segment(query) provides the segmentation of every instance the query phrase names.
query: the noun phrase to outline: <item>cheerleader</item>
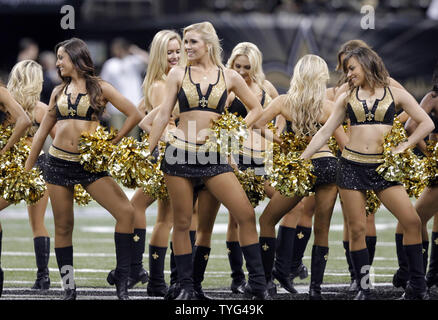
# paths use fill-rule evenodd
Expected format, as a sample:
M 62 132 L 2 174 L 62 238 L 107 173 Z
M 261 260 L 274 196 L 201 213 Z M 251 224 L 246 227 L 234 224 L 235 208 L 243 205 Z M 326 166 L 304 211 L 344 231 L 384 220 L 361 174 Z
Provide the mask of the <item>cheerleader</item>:
M 239 73 L 253 93 L 258 97 L 263 108 L 266 108 L 272 100 L 278 96 L 278 92 L 270 81 L 266 80 L 262 67 L 262 54 L 255 44 L 247 42 L 241 42 L 235 46 L 227 63 L 227 67 L 233 69 Z M 232 273 L 231 291 L 234 293 L 243 293 L 246 282 L 243 270 L 243 259 L 238 237 L 238 226 L 232 215 L 229 215 L 228 227 L 226 237 L 226 244 L 229 261 Z M 249 169 L 263 168 L 264 165 L 262 156 L 265 150 L 266 141 L 253 131 L 245 142 L 240 154 L 234 154 L 235 161 L 238 165 L 238 169 L 244 171 Z M 228 111 L 244 118 L 248 113 L 247 109 L 240 99 L 236 97 L 232 92 L 227 99 Z M 275 190 L 270 186 L 268 181 L 265 179 L 264 188 L 265 194 L 270 198 Z M 271 279 L 267 279 L 267 287 L 270 294 L 275 293 L 275 287 Z M 256 160 L 244 161 L 249 151 L 249 158 L 255 155 Z
M 399 268 L 394 274 L 392 282 L 395 288 L 399 288 L 400 287 L 405 288 L 408 280 L 407 257 L 403 249 L 403 231 L 399 222 L 396 227 L 395 236 L 396 250 Z M 372 265 L 375 251 L 376 237 L 376 232 L 374 218 L 374 214 L 368 214 L 367 219 L 366 243 L 369 251 L 370 265 Z M 356 39 L 357 40 L 350 40 L 343 44 L 338 52 L 337 59 L 338 64 L 335 70 L 343 72 L 342 63 L 347 53 L 352 50 L 359 47 L 364 47 L 371 49 L 364 41 Z M 344 214 L 344 239 L 343 243 L 351 277 L 351 283 L 349 289 L 350 292 L 354 292 L 358 290 L 358 286 L 349 254 L 348 227 L 346 220 L 346 216 Z M 341 94 L 348 91 L 348 81 L 345 73 L 342 73 L 337 86 L 328 90 L 328 95 L 332 97 L 336 100 Z M 388 76 L 389 85 L 404 90 L 406 89 L 398 82 L 394 79 Z M 405 123 L 409 117 L 405 111 L 402 111 L 397 117 L 400 122 Z
M 133 104 L 108 83 L 95 76 L 95 70 L 86 43 L 76 37 L 56 44 L 57 66 L 63 84 L 55 88 L 50 99 L 49 108 L 33 140 L 30 154 L 25 166 L 28 171 L 35 163 L 47 136 L 55 124 L 57 125 L 56 135 L 49 150 L 45 165 L 44 176 L 47 183 L 54 217 L 55 229 L 55 253 L 64 287 L 64 300 L 76 300 L 76 286 L 73 275 L 73 252 L 72 237 L 74 220 L 73 205 L 74 184 L 80 184 L 100 204 L 113 215 L 116 220 L 114 235 L 117 267 L 114 274 L 108 276 L 108 280 L 116 285 L 117 298 L 122 299 L 129 299 L 127 287 L 131 255 L 134 239 L 133 228 L 134 209 L 122 190 L 107 172 L 92 173 L 85 170 L 81 164 L 78 149 L 79 140 L 82 132 L 92 132 L 97 128 L 99 117 L 108 101 L 128 117 L 116 137 L 110 142 L 117 144 L 142 118 Z
M 32 121 L 32 126 L 27 132 L 27 142 L 31 145 L 32 139 L 42 120 L 45 113 L 48 109 L 47 105 L 39 100 L 42 89 L 43 81 L 43 76 L 42 67 L 37 63 L 32 60 L 25 60 L 16 64 L 12 69 L 7 86 L 8 90 L 14 98 L 24 109 Z M 48 192 L 46 191 L 43 197 L 35 204 L 27 206 L 29 219 L 33 234 L 34 247 L 37 269 L 37 277 L 32 289 L 47 290 L 50 288 L 50 282 L 48 265 L 50 254 L 50 238 L 47 230 L 44 224 L 44 219 L 48 201 Z M 44 161 L 45 155 L 42 154 L 38 157 L 37 166 L 42 172 L 44 169 Z M 55 131 L 54 127 L 50 134 L 53 139 Z
M 407 299 L 428 299 L 423 270 L 421 235 L 421 222 L 412 205 L 406 191 L 400 183 L 387 181 L 375 171 L 383 161 L 383 136 L 391 130 L 395 113 L 400 108 L 407 112 L 419 125 L 408 141 L 397 146 L 392 152 L 400 153 L 426 136 L 433 128 L 433 123 L 411 95 L 405 91 L 389 85 L 389 76 L 383 63 L 378 55 L 368 48 L 360 47 L 347 53 L 343 62 L 343 69 L 346 74 L 351 88 L 348 93 L 344 93 L 337 99 L 334 111 L 327 122 L 318 132 L 300 157 L 306 159 L 312 156 L 328 139 L 332 133 L 342 122 L 347 115 L 350 120 L 351 131 L 348 143 L 343 150 L 338 169 L 337 182 L 349 228 L 350 254 L 359 286 L 359 292 L 354 299 L 371 299 L 369 280 L 369 255 L 365 241 L 366 218 L 365 209 L 365 190 L 373 190 L 386 208 L 393 213 L 405 230 L 404 247 L 407 254 L 411 279 L 404 296 Z
M 189 231 L 193 209 L 193 187 L 203 183 L 211 194 L 228 209 L 239 225 L 239 240 L 249 273 L 249 279 L 245 291 L 248 295 L 257 299 L 267 299 L 266 284 L 260 254 L 254 211 L 226 158 L 218 153 L 208 150 L 203 146 L 211 121 L 218 118 L 223 113 L 228 92 L 232 91 L 241 99 L 250 110 L 245 120 L 248 126 L 252 126 L 261 113 L 261 105 L 237 72 L 223 67 L 221 60 L 221 49 L 215 29 L 210 22 L 202 22 L 185 27 L 183 34 L 184 52 L 182 58 L 184 67 L 177 66 L 170 71 L 166 83 L 166 97 L 155 120 L 149 139 L 151 151 L 155 147 L 170 118 L 172 110 L 178 100 L 180 111 L 180 117 L 174 139 L 167 144 L 165 156 L 161 163 L 173 210 L 173 242 L 178 278 L 181 290 L 177 300 L 194 298 L 192 249 L 190 244 Z
M 146 218 L 145 211 L 156 199 L 144 193 L 142 189 L 138 189 L 132 197 L 131 202 L 135 210 L 134 223 L 134 233 L 138 236 L 138 240 L 134 245 L 134 255 L 132 258 L 130 275 L 128 283 L 128 289 L 133 287 L 140 282 L 145 283 L 149 280 L 147 287 L 147 292 L 149 296 L 164 296 L 167 292 L 168 287 L 165 282 L 164 275 L 164 264 L 169 234 L 172 227 L 172 211 L 169 200 L 158 200 L 158 213 L 156 222 L 154 226 L 149 244 L 149 267 L 150 273 L 149 277 L 142 264 L 143 256 L 145 249 L 146 227 Z M 181 41 L 179 34 L 171 30 L 162 30 L 155 35 L 150 46 L 150 52 L 148 68 L 143 84 L 144 99 L 139 104 L 138 109 L 143 116 L 149 113 L 162 102 L 165 95 L 165 80 L 170 69 L 177 65 L 180 59 Z M 151 124 L 155 115 L 150 118 Z
M 7 89 L 6 89 L 0 81 L 0 124 L 3 126 L 14 123 L 13 131 L 6 144 L 0 151 L 0 156 L 4 154 L 23 136 L 25 135 L 26 131 L 33 124 L 23 109 L 14 99 Z M 2 236 L 2 229 L 0 223 L 0 298 L 3 290 L 4 273 L 1 267 L 1 258 Z M 10 203 L 0 196 L 0 211 L 4 209 L 10 205 Z
M 363 41 L 358 39 L 354 39 L 346 42 L 341 46 L 337 54 L 337 65 L 335 70 L 341 72 L 341 75 L 337 82 L 337 86 L 327 89 L 327 96 L 331 101 L 336 102 L 336 97 L 339 97 L 341 93 L 346 92 L 348 89 L 347 77 L 342 68 L 342 63 L 345 56 L 348 52 L 356 48 L 361 47 L 371 48 Z M 349 252 L 348 225 L 346 220 L 346 216 L 343 211 L 344 224 L 343 233 L 343 245 L 350 275 L 350 285 L 348 289 L 349 292 L 357 292 L 358 288 L 358 285 L 351 260 Z M 369 250 L 370 266 L 373 263 L 376 243 L 377 241 L 374 214 L 368 214 L 366 220 L 366 241 L 368 252 Z M 391 84 L 397 87 L 404 88 L 397 82 L 390 78 Z M 350 131 L 349 123 L 347 121 L 347 135 L 349 135 Z M 340 205 L 343 206 L 342 200 Z M 341 151 L 339 151 L 339 157 Z
M 426 275 L 426 284 L 429 289 L 435 285 L 438 285 L 438 215 L 436 207 L 438 191 L 438 179 L 434 178 L 429 183 L 415 203 L 415 208 L 422 222 L 423 260 L 424 271 L 427 271 L 429 240 L 427 225 L 429 220 L 434 216 L 434 221 L 431 238 L 431 252 L 429 269 Z M 433 89 L 425 95 L 420 104 L 420 106 L 431 118 L 434 123 L 435 127 L 429 137 L 431 143 L 438 143 L 438 63 L 434 69 L 433 82 Z M 411 117 L 407 122 L 406 129 L 409 134 L 415 131 L 417 124 Z M 420 150 L 427 156 L 431 156 L 429 151 L 427 150 L 425 141 L 421 140 L 417 145 Z M 405 263 L 402 263 L 398 271 L 399 275 L 405 273 Z
M 280 113 L 291 122 L 292 129 L 296 136 L 309 140 L 317 131 L 320 126 L 325 123 L 332 111 L 333 104 L 325 98 L 326 84 L 329 77 L 327 65 L 323 59 L 314 55 L 306 55 L 299 60 L 295 67 L 289 90 L 286 94 L 274 99 L 258 121 L 256 125 L 261 127 Z M 323 144 L 319 147 L 317 155 L 312 158 L 312 162 L 317 179 L 313 188 L 316 203 L 315 212 L 314 230 L 315 238 L 312 250 L 311 279 L 309 298 L 313 300 L 322 300 L 321 285 L 328 256 L 328 234 L 331 217 L 336 199 L 337 191 L 335 182 L 337 159 L 331 152 L 327 144 Z M 273 270 L 274 255 L 276 246 L 287 248 L 289 244 L 281 238 L 277 246 L 275 235 L 275 226 L 284 215 L 292 209 L 302 200 L 302 196 L 285 197 L 278 190 L 272 197 L 259 219 L 260 227 L 260 243 L 263 249 L 262 254 L 266 274 L 271 270 L 276 279 L 288 279 L 291 268 L 292 256 L 288 254 L 277 256 L 274 269 Z M 339 139 L 345 139 L 343 129 L 339 127 L 335 136 Z M 282 267 L 277 269 L 278 264 Z

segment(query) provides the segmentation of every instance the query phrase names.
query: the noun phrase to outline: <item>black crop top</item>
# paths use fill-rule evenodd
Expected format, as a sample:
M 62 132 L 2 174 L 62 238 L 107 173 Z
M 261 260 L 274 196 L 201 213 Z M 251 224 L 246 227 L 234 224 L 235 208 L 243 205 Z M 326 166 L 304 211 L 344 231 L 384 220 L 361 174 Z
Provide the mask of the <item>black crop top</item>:
M 358 93 L 359 87 L 357 87 L 355 93 L 351 95 L 347 103 L 347 114 L 350 120 L 350 125 L 379 124 L 392 125 L 396 114 L 396 110 L 394 100 L 391 91 L 388 87 L 384 87 L 384 94 L 382 99 L 376 99 L 370 111 L 365 100 L 359 100 Z
M 93 116 L 94 112 L 95 112 L 90 103 L 89 99 L 88 94 L 79 93 L 74 103 L 72 103 L 70 98 L 71 94 L 66 92 L 68 86 L 66 86 L 64 91 L 57 100 L 56 105 L 56 112 L 57 120 L 74 119 L 81 120 L 94 121 Z
M 228 108 L 229 113 L 234 113 L 241 117 L 245 118 L 248 112 L 245 106 L 242 101 L 238 98 L 236 97 L 232 102 Z M 262 96 L 260 104 L 261 104 L 264 109 L 272 100 L 272 99 L 263 89 L 262 92 Z
M 220 114 L 224 113 L 225 104 L 227 97 L 227 88 L 225 83 L 223 71 L 222 69 L 218 70 L 218 78 L 215 84 L 210 84 L 205 95 L 201 91 L 200 84 L 192 82 L 191 75 L 190 66 L 185 68 L 185 73 L 182 85 L 177 95 L 180 111 L 180 113 L 196 110 L 214 112 Z

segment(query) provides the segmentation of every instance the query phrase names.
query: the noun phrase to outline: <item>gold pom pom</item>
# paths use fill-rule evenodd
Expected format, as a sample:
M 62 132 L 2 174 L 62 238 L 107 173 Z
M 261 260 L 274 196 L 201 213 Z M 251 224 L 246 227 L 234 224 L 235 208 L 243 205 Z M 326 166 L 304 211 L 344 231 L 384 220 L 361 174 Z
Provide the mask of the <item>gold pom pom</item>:
M 132 137 L 124 137 L 117 145 L 114 149 L 109 162 L 111 175 L 124 186 L 128 188 L 136 188 L 141 187 L 143 183 L 149 176 L 150 165 L 147 159 L 150 155 L 148 143 L 145 139 L 141 143 Z
M 304 138 L 298 137 L 291 132 L 285 132 L 281 134 L 282 141 L 281 146 L 276 143 L 273 144 L 272 164 L 268 159 L 266 169 L 272 186 L 284 196 L 288 197 L 297 196 L 309 196 L 311 193 L 317 177 L 312 174 L 313 166 L 311 160 L 299 159 L 300 154 L 304 151 L 307 146 L 307 140 Z
M 24 168 L 25 162 L 30 152 L 30 148 L 25 138 L 23 137 L 0 157 L 0 192 L 2 197 L 10 203 L 16 204 L 23 200 L 29 205 L 33 204 L 39 201 L 46 191 L 46 186 L 39 169 L 35 168 L 29 171 L 25 171 Z M 3 148 L 12 134 L 13 130 L 13 126 L 1 127 L 0 125 L 0 148 Z
M 425 162 L 426 169 L 428 174 L 428 178 L 425 184 L 430 187 L 437 181 L 438 177 L 438 142 L 433 141 L 429 140 L 427 144 L 428 157 L 423 158 Z
M 336 140 L 334 137 L 335 136 L 331 136 L 328 141 L 328 145 L 331 152 L 335 155 L 339 152 L 340 149 Z
M 40 170 L 36 168 L 34 168 L 29 171 L 24 170 L 24 166 L 11 165 L 7 170 L 6 174 L 0 178 L 0 189 L 2 193 L 2 197 L 10 203 L 16 204 L 23 200 L 29 205 L 34 204 L 42 198 L 47 188 L 45 182 L 42 177 Z
M 164 180 L 164 176 L 163 172 L 159 168 L 159 162 L 156 164 L 152 164 L 152 170 L 151 170 L 147 180 L 144 181 L 142 188 L 144 193 L 147 194 L 156 199 L 164 200 L 168 199 L 168 193 L 166 185 Z
M 13 132 L 13 126 L 11 125 L 6 126 L 0 125 L 0 150 L 2 150 L 6 145 L 9 139 Z
M 77 204 L 81 206 L 85 206 L 89 204 L 93 199 L 89 193 L 79 184 L 76 184 L 74 187 L 74 200 Z
M 216 151 L 227 156 L 229 156 L 234 153 L 238 153 L 242 146 L 244 141 L 248 138 L 249 133 L 245 122 L 243 118 L 227 111 L 216 120 L 213 120 L 209 135 L 206 142 L 202 147 L 204 151 Z
M 379 199 L 376 195 L 374 191 L 370 190 L 367 190 L 366 193 L 366 213 L 367 217 L 369 214 L 375 214 L 380 206 L 381 204 L 380 200 Z
M 400 121 L 396 117 L 395 119 L 391 131 L 386 134 L 384 138 L 383 150 L 384 162 L 375 170 L 380 174 L 388 181 L 399 181 L 404 185 L 409 195 L 417 197 L 419 196 L 424 187 L 425 183 L 428 179 L 427 171 L 425 166 L 425 162 L 420 160 L 413 152 L 411 148 L 402 153 L 394 154 L 391 149 L 403 142 L 407 141 L 407 135 Z
M 112 153 L 115 147 L 110 140 L 114 139 L 117 135 L 117 131 L 111 128 L 110 132 L 106 131 L 104 127 L 98 126 L 95 132 L 91 133 L 85 132 L 81 134 L 78 147 L 81 154 L 80 158 L 80 162 L 84 167 L 84 169 L 90 172 L 101 172 L 109 170 L 109 162 Z
M 265 180 L 263 176 L 256 175 L 254 169 L 249 168 L 244 171 L 238 170 L 238 169 L 234 171 L 248 198 L 250 202 L 254 208 L 262 201 L 265 199 L 266 193 L 265 195 L 264 184 Z

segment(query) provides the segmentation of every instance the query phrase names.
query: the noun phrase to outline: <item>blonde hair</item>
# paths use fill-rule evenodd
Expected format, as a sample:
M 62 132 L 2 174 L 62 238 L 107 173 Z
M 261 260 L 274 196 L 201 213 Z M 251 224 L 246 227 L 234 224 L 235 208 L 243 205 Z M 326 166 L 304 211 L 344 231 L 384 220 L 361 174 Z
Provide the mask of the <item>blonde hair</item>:
M 251 80 L 258 84 L 261 89 L 263 89 L 263 84 L 265 77 L 262 66 L 263 57 L 261 52 L 255 44 L 248 42 L 242 42 L 237 44 L 232 51 L 231 55 L 227 62 L 227 68 L 233 68 L 234 63 L 236 58 L 242 55 L 247 57 L 250 63 L 250 69 L 248 73 Z
M 150 112 L 152 109 L 152 105 L 150 104 L 149 97 L 152 86 L 155 81 L 163 80 L 164 81 L 166 80 L 168 69 L 168 62 L 167 55 L 168 45 L 170 41 L 176 39 L 179 43 L 181 47 L 182 40 L 179 34 L 172 30 L 162 30 L 157 33 L 154 37 L 150 46 L 149 55 L 149 61 L 145 78 L 143 82 L 142 87 L 144 95 L 144 108 L 146 112 Z
M 43 84 L 43 73 L 41 65 L 32 60 L 24 60 L 17 63 L 13 68 L 10 74 L 7 86 L 8 91 L 10 92 L 12 96 L 24 109 L 32 121 L 34 121 L 34 117 L 33 112 L 36 105 L 39 102 Z
M 325 98 L 326 85 L 329 78 L 329 73 L 327 65 L 323 59 L 315 55 L 309 54 L 302 57 L 295 66 L 293 76 L 290 83 L 290 87 L 286 95 L 286 106 L 289 110 L 292 120 L 292 130 L 299 136 L 313 136 L 318 130 L 317 126 L 320 120 L 322 113 L 323 102 Z
M 219 67 L 224 68 L 222 61 L 222 50 L 218 36 L 215 29 L 211 23 L 206 21 L 206 22 L 197 23 L 186 27 L 183 31 L 183 43 L 187 32 L 192 31 L 199 33 L 202 39 L 206 44 L 208 48 L 209 57 L 212 62 Z M 181 65 L 188 65 L 187 59 L 187 55 L 184 49 L 181 59 Z

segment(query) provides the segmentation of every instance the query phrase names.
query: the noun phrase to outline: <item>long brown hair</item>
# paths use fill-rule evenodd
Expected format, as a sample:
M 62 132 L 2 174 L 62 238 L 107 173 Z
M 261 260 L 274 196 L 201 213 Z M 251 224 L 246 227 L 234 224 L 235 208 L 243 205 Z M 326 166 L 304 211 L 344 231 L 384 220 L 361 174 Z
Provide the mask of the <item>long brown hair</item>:
M 372 94 L 375 88 L 388 86 L 390 77 L 388 72 L 382 60 L 375 51 L 369 48 L 365 47 L 359 47 L 347 53 L 343 61 L 343 70 L 346 75 L 348 72 L 348 62 L 352 57 L 356 58 L 358 62 L 364 70 L 365 75 L 365 79 L 371 88 Z M 349 81 L 350 90 L 350 94 L 354 88 Z
M 338 52 L 337 57 L 337 65 L 335 69 L 335 71 L 344 71 L 341 69 L 343 69 L 342 65 L 343 61 L 342 57 L 343 55 L 345 59 L 346 54 L 351 51 L 359 47 L 365 47 L 371 49 L 371 48 L 367 43 L 362 40 L 358 39 L 354 39 L 346 42 L 342 44 Z M 346 73 L 343 72 L 340 77 L 337 84 L 338 87 L 342 86 L 347 80 L 346 77 Z
M 91 106 L 95 111 L 95 115 L 100 115 L 105 108 L 106 102 L 103 96 L 101 87 L 99 83 L 100 78 L 95 75 L 95 68 L 90 53 L 86 44 L 84 41 L 78 38 L 72 38 L 59 43 L 55 47 L 55 52 L 56 56 L 59 48 L 63 47 L 66 52 L 69 56 L 78 74 L 86 80 L 86 89 L 90 102 Z M 57 91 L 56 100 L 59 95 L 71 81 L 71 77 L 63 77 L 58 69 L 58 74 L 62 80 L 61 90 Z

